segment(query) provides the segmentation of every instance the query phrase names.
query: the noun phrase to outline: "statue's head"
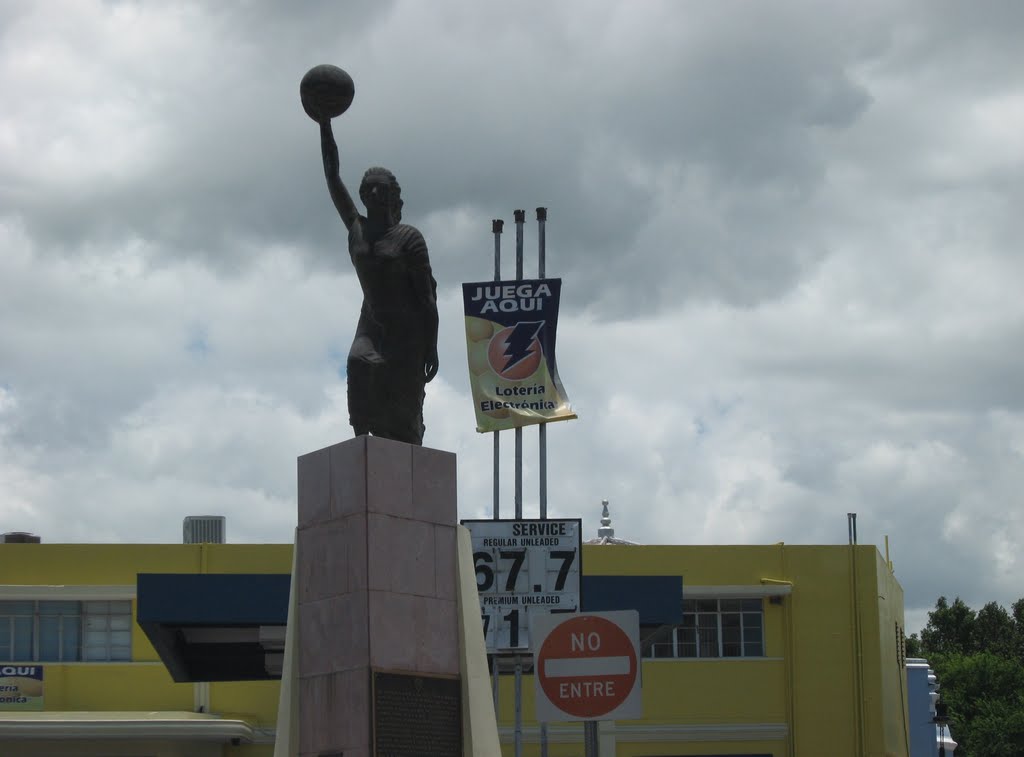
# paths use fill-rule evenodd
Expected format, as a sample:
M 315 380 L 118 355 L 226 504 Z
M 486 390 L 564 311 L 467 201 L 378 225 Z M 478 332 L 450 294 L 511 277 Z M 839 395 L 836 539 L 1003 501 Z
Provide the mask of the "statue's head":
M 396 223 L 400 221 L 403 202 L 400 195 L 401 188 L 394 174 L 386 168 L 378 167 L 372 167 L 366 171 L 360 185 L 359 196 L 369 213 L 376 209 L 390 209 Z

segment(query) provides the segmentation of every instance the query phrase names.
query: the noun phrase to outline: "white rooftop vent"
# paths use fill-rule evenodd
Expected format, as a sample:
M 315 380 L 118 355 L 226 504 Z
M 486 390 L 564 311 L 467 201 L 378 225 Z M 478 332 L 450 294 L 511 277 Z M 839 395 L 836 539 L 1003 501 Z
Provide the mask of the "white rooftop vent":
M 183 522 L 183 544 L 190 544 L 215 543 L 221 544 L 226 542 L 226 516 L 186 516 Z

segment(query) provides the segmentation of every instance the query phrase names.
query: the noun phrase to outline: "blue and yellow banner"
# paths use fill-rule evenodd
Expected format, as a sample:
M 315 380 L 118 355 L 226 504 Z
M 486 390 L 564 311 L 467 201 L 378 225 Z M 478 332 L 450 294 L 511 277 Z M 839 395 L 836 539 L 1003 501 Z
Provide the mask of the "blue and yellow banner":
M 38 665 L 29 665 L 10 663 L 0 663 L 0 711 L 37 710 L 43 710 L 43 667 Z
M 464 283 L 463 287 L 470 383 L 475 407 L 478 432 L 489 432 L 535 424 L 576 418 L 558 375 L 555 357 L 555 344 L 561 279 L 536 279 L 529 280 Z

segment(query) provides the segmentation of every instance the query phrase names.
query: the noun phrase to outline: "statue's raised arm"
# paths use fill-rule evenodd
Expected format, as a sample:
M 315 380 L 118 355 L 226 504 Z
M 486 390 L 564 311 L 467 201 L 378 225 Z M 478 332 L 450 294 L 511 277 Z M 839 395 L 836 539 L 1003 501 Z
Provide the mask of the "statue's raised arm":
M 340 177 L 340 162 L 338 149 L 331 126 L 331 119 L 340 115 L 348 109 L 354 97 L 354 83 L 348 74 L 336 66 L 325 64 L 310 69 L 300 83 L 300 96 L 303 108 L 310 117 L 320 125 L 322 155 L 326 181 L 333 203 L 349 231 L 359 216 L 351 196 Z
M 331 198 L 339 214 L 347 229 L 351 229 L 358 216 L 358 212 L 349 192 L 340 177 L 340 162 L 338 148 L 334 137 L 329 117 L 320 121 L 321 135 L 321 144 L 325 176 Z

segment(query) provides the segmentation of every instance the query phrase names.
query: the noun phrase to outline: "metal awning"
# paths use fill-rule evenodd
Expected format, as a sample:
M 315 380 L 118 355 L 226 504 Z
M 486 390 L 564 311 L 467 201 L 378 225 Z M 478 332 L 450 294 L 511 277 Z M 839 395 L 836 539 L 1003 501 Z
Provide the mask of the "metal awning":
M 286 626 L 290 578 L 288 574 L 151 574 L 138 574 L 137 587 L 137 620 L 175 681 L 179 682 L 280 679 Z
M 581 589 L 583 612 L 600 612 L 631 609 L 638 610 L 640 626 L 679 625 L 682 621 L 683 580 L 681 576 L 633 576 L 611 575 L 582 575 L 581 580 Z
M 176 682 L 281 679 L 290 585 L 290 574 L 139 574 L 137 586 L 137 620 Z M 638 609 L 641 626 L 657 627 L 682 623 L 682 578 L 678 576 L 586 576 L 581 577 L 582 610 L 588 612 L 628 609 Z

